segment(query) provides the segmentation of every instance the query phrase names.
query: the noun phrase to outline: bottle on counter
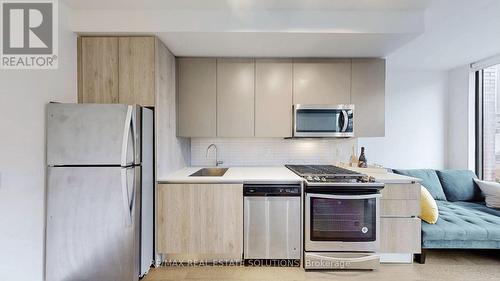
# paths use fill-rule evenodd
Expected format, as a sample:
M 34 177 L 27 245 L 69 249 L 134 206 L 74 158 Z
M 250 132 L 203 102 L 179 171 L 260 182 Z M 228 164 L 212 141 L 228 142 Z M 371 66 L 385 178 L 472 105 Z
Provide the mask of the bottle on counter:
M 367 168 L 367 160 L 365 154 L 365 147 L 361 147 L 361 153 L 359 157 L 358 166 L 358 167 L 363 168 Z
M 358 158 L 356 154 L 356 151 L 355 146 L 352 146 L 352 153 L 350 159 L 350 163 L 348 164 L 352 167 L 357 167 L 358 165 Z

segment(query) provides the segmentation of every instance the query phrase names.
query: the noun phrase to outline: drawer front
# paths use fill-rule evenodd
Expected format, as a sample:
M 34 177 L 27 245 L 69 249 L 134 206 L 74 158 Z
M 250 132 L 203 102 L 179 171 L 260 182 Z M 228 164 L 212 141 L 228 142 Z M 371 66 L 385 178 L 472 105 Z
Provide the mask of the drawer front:
M 380 252 L 385 253 L 421 253 L 421 222 L 419 218 L 381 218 L 380 231 L 381 235 Z
M 384 188 L 381 192 L 383 201 L 385 199 L 413 200 L 420 200 L 420 184 L 416 183 L 414 184 L 385 184 Z
M 420 200 L 399 200 L 396 199 L 392 200 L 381 200 L 381 211 L 380 213 L 382 217 L 386 216 L 387 217 L 400 217 L 404 218 L 415 217 L 419 216 L 420 212 Z

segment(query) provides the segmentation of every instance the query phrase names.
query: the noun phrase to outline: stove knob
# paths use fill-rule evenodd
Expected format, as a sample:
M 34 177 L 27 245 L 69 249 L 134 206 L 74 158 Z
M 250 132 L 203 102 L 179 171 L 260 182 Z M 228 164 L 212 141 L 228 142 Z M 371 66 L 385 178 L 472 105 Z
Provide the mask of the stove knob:
M 325 177 L 321 177 L 321 179 L 319 179 L 323 182 L 326 182 L 326 178 Z
M 313 179 L 315 181 L 320 181 L 320 178 L 318 176 L 314 176 Z
M 306 179 L 308 181 L 313 181 L 313 177 L 311 176 L 307 176 Z
M 369 182 L 376 182 L 376 179 L 372 176 L 369 177 Z

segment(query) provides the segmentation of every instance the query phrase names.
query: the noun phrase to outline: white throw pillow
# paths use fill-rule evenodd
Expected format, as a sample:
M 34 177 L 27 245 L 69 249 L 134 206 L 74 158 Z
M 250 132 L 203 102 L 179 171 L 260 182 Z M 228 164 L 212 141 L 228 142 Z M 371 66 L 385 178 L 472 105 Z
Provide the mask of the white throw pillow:
M 481 190 L 485 197 L 486 206 L 492 208 L 500 208 L 500 183 L 495 182 L 481 181 L 483 180 L 474 179 L 474 180 Z

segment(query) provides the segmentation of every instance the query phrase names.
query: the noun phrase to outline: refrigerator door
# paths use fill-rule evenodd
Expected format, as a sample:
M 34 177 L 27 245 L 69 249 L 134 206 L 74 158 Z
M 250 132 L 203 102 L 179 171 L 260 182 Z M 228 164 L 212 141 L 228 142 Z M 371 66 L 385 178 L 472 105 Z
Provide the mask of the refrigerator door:
M 127 166 L 140 163 L 140 151 L 138 143 L 140 139 L 137 134 L 141 129 L 137 125 L 138 107 L 125 105 L 113 104 L 48 104 L 47 109 L 47 165 L 52 166 L 85 165 L 106 165 Z
M 140 179 L 140 168 L 100 167 L 49 167 L 47 173 L 47 211 L 46 234 L 46 281 L 78 280 L 83 281 L 112 280 L 134 281 L 138 279 L 138 261 L 137 212 L 140 193 L 136 191 L 138 174 Z M 125 185 L 122 184 L 122 169 L 125 175 Z M 131 214 L 132 219 L 130 224 L 128 219 Z
M 142 108 L 142 138 L 141 147 L 142 154 L 141 201 L 141 265 L 140 276 L 144 276 L 149 270 L 153 262 L 153 254 L 154 250 L 153 246 L 154 232 L 154 188 L 153 155 L 154 151 L 153 147 L 154 129 L 153 110 Z
M 133 239 L 134 249 L 133 265 L 134 273 L 133 271 L 134 280 L 138 280 L 140 275 L 141 265 L 141 210 L 142 190 L 141 185 L 142 177 L 141 175 L 142 173 L 140 165 L 133 168 L 135 176 L 134 179 L 134 185 L 135 191 L 132 202 L 131 209 L 130 209 L 133 215 L 132 219 L 134 228 L 134 241 Z

